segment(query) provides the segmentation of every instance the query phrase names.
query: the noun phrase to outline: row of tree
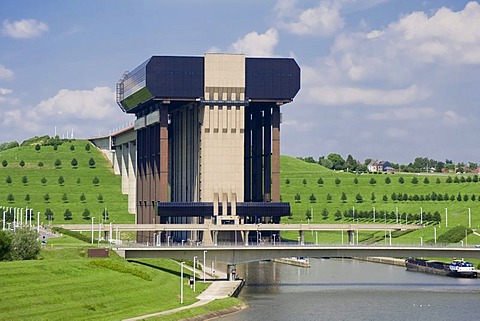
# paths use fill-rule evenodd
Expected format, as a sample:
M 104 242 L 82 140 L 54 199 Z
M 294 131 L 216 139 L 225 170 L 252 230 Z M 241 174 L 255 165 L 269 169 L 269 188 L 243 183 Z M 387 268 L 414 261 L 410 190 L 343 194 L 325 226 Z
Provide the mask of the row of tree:
M 417 202 L 432 201 L 480 201 L 480 197 L 477 197 L 476 194 L 464 194 L 458 193 L 457 195 L 445 193 L 439 193 L 434 192 L 427 194 L 422 194 L 392 193 L 390 199 L 395 202 L 400 201 L 413 201 Z M 356 203 L 363 203 L 364 197 L 358 192 L 355 197 Z M 342 203 L 346 203 L 348 199 L 347 193 L 342 192 L 340 199 Z M 294 196 L 295 203 L 301 203 L 301 197 L 300 193 L 296 193 Z M 308 199 L 310 203 L 316 203 L 317 197 L 312 193 Z M 377 201 L 377 195 L 372 191 L 370 198 L 371 202 L 374 203 Z M 333 197 L 329 192 L 326 196 L 327 203 L 332 203 Z M 387 202 L 389 198 L 387 194 L 383 194 L 382 199 L 383 202 Z
M 94 168 L 96 163 L 93 157 L 91 157 L 88 162 L 90 168 Z M 54 163 L 54 165 L 56 168 L 60 168 L 62 166 L 62 162 L 60 159 L 56 159 Z M 72 167 L 77 168 L 79 163 L 78 162 L 76 158 L 73 158 L 71 162 Z M 3 167 L 7 167 L 8 165 L 8 161 L 4 159 L 3 161 L 2 159 L 2 165 Z M 19 164 L 22 168 L 24 167 L 26 163 L 22 160 L 19 163 Z M 44 165 L 44 163 L 43 162 L 39 162 L 37 163 L 38 167 L 43 167 Z
M 394 170 L 404 172 L 441 172 L 445 170 L 457 172 L 470 172 L 477 168 L 478 164 L 474 162 L 465 163 L 461 162 L 454 164 L 452 160 L 447 159 L 444 161 L 439 161 L 425 157 L 417 157 L 414 161 L 408 164 L 398 164 L 391 162 L 390 163 Z M 298 158 L 310 163 L 317 163 L 327 168 L 334 170 L 339 170 L 355 172 L 364 172 L 368 171 L 368 166 L 372 161 L 374 159 L 368 158 L 361 162 L 349 154 L 345 160 L 340 154 L 332 153 L 328 155 L 319 157 L 318 161 L 310 156 L 303 158 Z
M 6 199 L 8 203 L 13 203 L 15 200 L 15 196 L 11 193 L 7 195 L 7 199 Z M 43 198 L 46 203 L 49 203 L 51 199 L 49 193 L 43 194 Z M 62 196 L 62 199 L 63 203 L 68 203 L 69 201 L 68 195 L 65 192 Z M 97 199 L 99 203 L 103 203 L 104 199 L 102 194 L 98 194 Z M 86 198 L 85 193 L 80 196 L 80 201 L 85 204 Z M 30 194 L 26 194 L 24 200 L 28 202 L 32 199 L 31 198 Z
M 100 182 L 99 178 L 95 176 L 92 180 L 92 184 L 96 186 L 98 186 Z M 65 180 L 63 176 L 59 176 L 58 180 L 58 184 L 62 186 L 65 184 Z M 14 182 L 13 181 L 10 175 L 7 175 L 7 176 L 5 180 L 8 185 L 12 184 Z M 23 185 L 27 185 L 28 183 L 28 178 L 27 176 L 23 176 L 21 180 Z M 42 177 L 41 182 L 44 187 L 47 183 L 47 179 L 44 177 Z M 79 177 L 77 180 L 77 184 L 79 184 L 81 183 L 81 179 Z
M 453 179 L 451 175 L 445 179 L 445 183 L 468 183 L 472 182 L 476 183 L 479 182 L 479 177 L 476 173 L 475 175 L 466 177 L 462 176 L 455 176 Z M 377 180 L 375 177 L 371 177 L 369 181 L 369 185 L 377 185 Z M 415 176 L 411 179 L 411 183 L 415 185 L 419 184 L 420 180 Z M 317 181 L 318 186 L 323 186 L 326 182 L 320 177 Z M 384 181 L 387 185 L 392 183 L 392 179 L 388 176 L 386 176 Z M 430 180 L 429 177 L 424 177 L 422 180 L 423 184 L 430 184 Z M 399 177 L 397 181 L 401 184 L 405 184 L 405 180 L 403 177 Z M 353 180 L 354 185 L 359 185 L 359 180 L 356 176 Z M 341 180 L 337 177 L 334 182 L 337 186 L 341 184 Z M 289 186 L 291 183 L 290 179 L 287 178 L 285 181 L 286 186 Z M 435 180 L 436 185 L 442 183 L 438 176 Z M 306 186 L 308 182 L 305 178 L 302 181 L 302 185 Z
M 335 220 L 340 220 L 344 218 L 348 220 L 363 219 L 373 220 L 376 219 L 377 221 L 386 220 L 392 220 L 406 222 L 412 222 L 416 221 L 441 223 L 441 215 L 437 210 L 433 213 L 429 212 L 422 213 L 422 216 L 418 213 L 405 213 L 407 212 L 398 213 L 394 211 L 389 212 L 381 210 L 376 212 L 372 211 L 366 211 L 349 209 L 342 212 L 338 209 L 334 214 Z M 330 214 L 327 208 L 323 208 L 321 215 L 324 220 L 328 219 Z M 308 209 L 305 214 L 307 220 L 312 220 L 312 213 L 310 209 Z
M 49 222 L 55 221 L 54 220 L 54 212 L 49 208 L 48 207 L 45 211 L 45 219 Z M 72 220 L 73 218 L 73 213 L 67 208 L 64 212 L 63 214 L 64 220 Z M 85 220 L 89 220 L 91 219 L 90 214 L 91 216 L 91 213 L 89 209 L 85 209 L 82 214 L 82 218 Z M 101 218 L 106 221 L 109 220 L 109 214 L 107 209 L 104 209 L 101 214 Z

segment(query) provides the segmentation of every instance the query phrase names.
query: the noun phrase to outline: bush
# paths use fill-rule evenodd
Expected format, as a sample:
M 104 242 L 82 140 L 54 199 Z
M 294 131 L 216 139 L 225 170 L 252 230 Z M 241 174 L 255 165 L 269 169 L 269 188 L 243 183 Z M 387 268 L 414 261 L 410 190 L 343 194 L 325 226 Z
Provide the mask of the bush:
M 442 243 L 457 243 L 464 239 L 467 232 L 467 235 L 472 233 L 473 231 L 470 229 L 463 226 L 456 226 L 456 227 L 449 229 L 449 230 L 438 237 L 437 242 Z
M 58 227 L 54 227 L 53 229 L 52 227 L 52 231 L 73 237 L 87 243 L 91 243 L 91 237 L 76 231 L 73 231 L 66 229 Z
M 11 246 L 12 241 L 11 237 L 11 233 L 7 231 L 4 231 L 0 230 L 0 261 L 4 260 L 8 260 L 10 256 Z
M 26 260 L 35 259 L 40 251 L 40 244 L 37 240 L 38 236 L 37 231 L 25 228 L 19 228 L 13 233 L 12 238 L 11 249 L 10 254 L 12 260 Z

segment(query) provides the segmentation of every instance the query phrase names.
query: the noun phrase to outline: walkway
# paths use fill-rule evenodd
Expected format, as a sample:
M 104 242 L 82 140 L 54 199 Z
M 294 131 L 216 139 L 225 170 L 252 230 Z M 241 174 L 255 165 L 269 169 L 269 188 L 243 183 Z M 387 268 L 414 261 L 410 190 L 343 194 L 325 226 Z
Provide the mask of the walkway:
M 208 288 L 196 297 L 199 301 L 189 305 L 169 310 L 163 311 L 126 319 L 123 321 L 127 321 L 142 320 L 147 319 L 151 317 L 159 316 L 174 313 L 180 311 L 197 307 L 202 306 L 216 299 L 221 299 L 226 298 L 231 296 L 240 285 L 242 281 L 240 280 L 232 281 L 220 280 L 216 280 L 211 283 Z M 205 271 L 209 274 L 212 272 L 208 267 Z M 185 268 L 192 270 L 190 267 L 185 266 Z M 197 275 L 202 271 L 197 271 Z M 223 274 L 227 274 L 220 272 Z

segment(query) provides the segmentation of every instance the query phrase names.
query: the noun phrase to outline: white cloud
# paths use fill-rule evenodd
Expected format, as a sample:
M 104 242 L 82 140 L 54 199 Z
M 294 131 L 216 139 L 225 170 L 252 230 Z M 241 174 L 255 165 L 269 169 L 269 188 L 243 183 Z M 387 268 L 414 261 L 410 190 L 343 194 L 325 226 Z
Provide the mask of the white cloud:
M 368 115 L 367 118 L 373 120 L 399 120 L 420 119 L 425 120 L 433 118 L 437 116 L 438 114 L 434 109 L 430 107 L 422 108 L 413 108 L 410 107 L 406 108 L 400 108 L 390 109 L 386 111 L 379 112 Z
M 47 24 L 43 22 L 38 21 L 34 19 L 24 19 L 11 22 L 8 20 L 3 21 L 3 29 L 2 31 L 4 35 L 14 38 L 21 39 L 31 38 L 39 36 L 43 33 L 49 30 L 49 28 Z
M 76 119 L 87 120 L 99 120 L 109 118 L 112 113 L 119 113 L 115 104 L 115 94 L 113 90 L 108 87 L 96 87 L 92 90 L 76 90 L 62 89 L 53 97 L 39 103 L 33 110 L 31 114 L 32 118 L 48 118 L 55 117 L 56 120 Z
M 386 106 L 404 105 L 424 98 L 425 94 L 420 91 L 415 84 L 407 88 L 387 90 L 366 88 L 346 87 L 339 87 L 327 86 L 313 87 L 306 90 L 306 97 L 311 102 L 315 102 L 324 105 L 351 105 L 356 104 Z
M 0 86 L 0 95 L 5 95 L 9 94 L 13 92 L 11 89 L 1 88 Z
M 319 35 L 326 36 L 331 35 L 342 29 L 345 23 L 340 13 L 340 10 L 342 6 L 342 1 L 320 1 L 317 6 L 307 9 L 299 13 L 295 13 L 294 9 L 295 2 L 287 1 L 281 1 L 276 5 L 277 18 L 281 20 L 280 27 L 294 34 L 301 35 Z
M 464 124 L 467 122 L 467 118 L 458 114 L 457 112 L 451 110 L 447 110 L 443 115 L 443 123 L 446 125 L 450 126 L 454 126 Z
M 249 33 L 242 38 L 238 40 L 230 46 L 229 51 L 232 51 L 236 53 L 243 53 L 249 56 L 273 56 L 274 49 L 278 42 L 278 31 L 274 28 L 270 28 L 263 34 L 259 34 L 254 31 Z
M 0 65 L 0 79 L 6 79 L 4 80 L 11 79 L 13 77 L 14 73 L 9 69 L 8 69 L 1 64 Z

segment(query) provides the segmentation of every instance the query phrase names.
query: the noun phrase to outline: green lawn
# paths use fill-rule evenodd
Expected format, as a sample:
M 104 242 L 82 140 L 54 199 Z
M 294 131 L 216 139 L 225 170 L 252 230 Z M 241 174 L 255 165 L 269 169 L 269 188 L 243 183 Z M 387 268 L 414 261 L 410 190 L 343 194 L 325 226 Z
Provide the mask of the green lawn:
M 0 166 L 0 206 L 26 208 L 33 208 L 35 221 L 37 212 L 41 212 L 41 221 L 46 225 L 45 209 L 50 208 L 54 214 L 53 224 L 85 222 L 82 215 L 86 208 L 91 212 L 90 216 L 99 218 L 106 207 L 109 214 L 108 222 L 113 221 L 117 223 L 133 223 L 134 215 L 127 213 L 127 196 L 121 193 L 121 177 L 114 174 L 111 165 L 104 155 L 86 140 L 74 140 L 70 142 L 66 141 L 55 150 L 53 146 L 43 146 L 37 151 L 34 146 L 22 146 L 0 152 L 0 162 L 6 160 L 8 164 L 6 167 Z M 67 208 L 73 213 L 72 220 L 64 220 L 64 214 Z M 90 158 L 94 158 L 95 164 L 92 168 L 89 164 Z M 74 167 L 71 163 L 74 158 L 78 161 L 78 165 Z M 99 181 L 98 186 L 92 182 L 96 176 Z M 61 166 L 56 167 L 55 163 L 57 159 L 61 161 Z M 14 196 L 14 201 L 8 201 L 8 195 Z M 60 176 L 64 178 L 64 184 L 59 183 Z M 88 152 L 85 147 L 88 143 L 91 147 Z M 49 194 L 50 200 L 45 200 L 45 194 Z M 11 183 L 7 183 L 7 177 L 11 177 Z M 22 168 L 20 164 L 22 159 L 25 164 Z M 42 178 L 46 178 L 46 183 L 42 183 Z M 25 176 L 28 182 L 22 182 Z M 85 196 L 85 200 L 81 200 L 82 194 Z M 99 194 L 104 199 L 99 200 Z M 70 150 L 72 145 L 75 150 Z M 44 166 L 39 166 L 40 161 Z
M 94 259 L 85 257 L 86 249 L 58 249 L 54 248 L 43 249 L 41 253 L 42 259 L 29 261 L 0 262 L 0 287 L 2 291 L 0 298 L 0 320 L 77 320 L 82 319 L 115 320 L 179 307 L 179 284 L 180 266 L 175 261 L 164 259 L 140 260 L 149 265 L 130 263 L 112 253 L 109 259 Z M 187 283 L 191 272 L 184 270 L 184 306 L 196 301 L 195 296 L 206 288 L 207 284 L 197 282 L 197 293 L 193 293 Z M 133 273 L 123 273 L 93 264 L 96 261 L 101 261 L 124 269 Z M 142 273 L 150 277 L 149 281 L 136 276 L 136 272 Z

